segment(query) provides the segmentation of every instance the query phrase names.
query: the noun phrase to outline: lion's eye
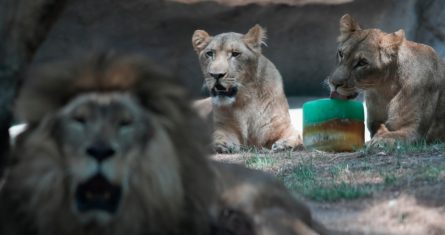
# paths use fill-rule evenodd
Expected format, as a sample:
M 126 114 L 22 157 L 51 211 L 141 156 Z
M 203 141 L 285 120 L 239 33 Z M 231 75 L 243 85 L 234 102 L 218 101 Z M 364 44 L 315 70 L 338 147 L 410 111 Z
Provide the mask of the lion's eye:
M 86 117 L 82 115 L 74 115 L 72 119 L 76 122 L 80 124 L 85 125 L 86 123 Z
M 236 51 L 234 51 L 231 53 L 232 57 L 237 57 L 241 55 L 241 53 Z
M 213 57 L 214 53 L 213 51 L 207 51 L 206 54 L 206 56 L 210 58 Z
M 369 64 L 367 60 L 365 59 L 360 59 L 356 64 L 354 67 L 355 68 L 357 68 L 365 66 Z
M 130 118 L 126 118 L 119 120 L 118 124 L 120 128 L 121 127 L 126 127 L 130 126 L 133 122 L 134 121 Z

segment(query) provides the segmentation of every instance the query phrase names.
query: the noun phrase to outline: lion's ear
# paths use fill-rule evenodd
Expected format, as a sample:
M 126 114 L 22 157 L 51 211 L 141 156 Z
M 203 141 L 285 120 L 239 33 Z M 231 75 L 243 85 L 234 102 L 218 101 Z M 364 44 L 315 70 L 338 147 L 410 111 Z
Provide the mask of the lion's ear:
M 192 44 L 194 48 L 195 51 L 199 54 L 207 45 L 211 38 L 209 34 L 206 31 L 202 30 L 195 30 L 195 31 L 192 37 Z
M 352 18 L 352 16 L 348 14 L 346 14 L 341 17 L 339 25 L 340 33 L 340 37 L 339 35 L 338 41 L 342 42 L 350 36 L 350 34 L 356 31 L 361 30 L 361 28 L 358 22 Z
M 399 42 L 399 43 L 403 41 L 405 38 L 405 31 L 403 29 L 399 29 L 399 30 L 393 33 L 392 35 L 396 37 L 397 37 L 397 38 Z
M 389 62 L 392 57 L 396 54 L 400 46 L 405 39 L 405 34 L 404 30 L 401 29 L 393 33 L 387 34 L 383 34 L 380 39 L 379 44 L 379 46 L 383 53 L 382 59 L 387 60 L 383 62 Z
M 248 31 L 243 37 L 244 42 L 253 49 L 259 53 L 261 53 L 261 45 L 264 44 L 267 37 L 266 34 L 266 30 L 259 25 L 257 24 Z
M 381 48 L 398 48 L 400 45 L 405 39 L 405 34 L 404 30 L 401 29 L 393 33 L 387 34 L 383 34 L 380 39 L 379 43 Z

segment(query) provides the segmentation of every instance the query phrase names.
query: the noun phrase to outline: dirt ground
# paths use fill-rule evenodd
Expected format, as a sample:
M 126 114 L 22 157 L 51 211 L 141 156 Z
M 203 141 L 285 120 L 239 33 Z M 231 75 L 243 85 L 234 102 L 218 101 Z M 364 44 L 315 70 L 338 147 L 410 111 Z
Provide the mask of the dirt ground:
M 292 152 L 273 154 L 266 153 L 262 151 L 251 151 L 239 154 L 227 155 L 215 155 L 214 160 L 240 164 L 267 172 L 277 177 L 298 197 L 307 202 L 312 211 L 315 218 L 320 221 L 334 234 L 349 234 L 353 235 L 366 234 L 393 235 L 434 235 L 445 234 L 445 153 L 443 144 L 439 145 L 406 148 L 370 153 L 364 150 L 353 153 L 331 154 L 315 151 Z

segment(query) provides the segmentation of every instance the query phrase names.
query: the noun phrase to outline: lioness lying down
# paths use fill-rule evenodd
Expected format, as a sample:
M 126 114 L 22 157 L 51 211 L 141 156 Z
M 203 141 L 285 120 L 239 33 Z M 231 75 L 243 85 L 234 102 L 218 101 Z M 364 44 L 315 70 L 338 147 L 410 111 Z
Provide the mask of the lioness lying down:
M 5 185 L 0 190 L 0 234 L 7 235 L 43 234 L 48 235 L 130 234 L 135 235 L 160 234 L 164 235 L 195 234 L 281 234 L 320 234 L 322 230 L 311 218 L 311 214 L 305 205 L 295 200 L 287 190 L 273 179 L 261 173 L 238 166 L 208 161 L 209 137 L 202 133 L 202 123 L 191 108 L 184 91 L 143 58 L 132 56 L 115 56 L 108 54 L 98 54 L 79 61 L 53 64 L 36 73 L 26 81 L 20 92 L 16 105 L 17 115 L 28 124 L 27 130 L 18 137 L 13 150 Z
M 301 138 L 291 124 L 288 104 L 283 90 L 282 77 L 272 62 L 262 55 L 261 47 L 266 37 L 265 32 L 260 26 L 256 25 L 245 35 L 237 33 L 225 33 L 213 36 L 202 30 L 196 30 L 192 38 L 193 47 L 198 54 L 206 85 L 212 97 L 206 101 L 213 103 L 214 148 L 218 152 L 239 152 L 240 146 L 251 147 L 263 147 L 270 148 L 274 151 L 286 149 L 291 149 L 302 146 Z
M 387 144 L 392 145 L 399 141 L 408 143 L 423 139 L 428 141 L 439 140 L 445 140 L 445 65 L 432 48 L 426 45 L 406 40 L 403 29 L 389 34 L 376 29 L 362 29 L 356 21 L 349 15 L 344 15 L 340 21 L 340 28 L 339 45 L 337 54 L 338 65 L 328 80 L 331 90 L 331 96 L 335 98 L 354 98 L 360 90 L 364 91 L 368 117 L 367 126 L 371 134 L 372 138 L 369 144 L 376 146 Z

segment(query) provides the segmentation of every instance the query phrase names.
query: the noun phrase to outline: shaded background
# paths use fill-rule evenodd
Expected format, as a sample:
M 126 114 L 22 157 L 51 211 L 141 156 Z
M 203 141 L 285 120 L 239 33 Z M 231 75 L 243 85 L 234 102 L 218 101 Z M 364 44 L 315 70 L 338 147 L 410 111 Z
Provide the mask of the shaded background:
M 389 32 L 395 31 L 401 28 L 405 30 L 408 39 L 429 44 L 435 48 L 441 56 L 445 56 L 445 1 L 437 0 L 381 0 L 377 1 L 363 0 L 348 1 L 344 0 L 219 0 L 215 1 L 185 0 L 175 1 L 165 0 L 78 0 L 70 1 L 65 11 L 50 32 L 47 39 L 39 49 L 34 61 L 34 65 L 46 61 L 61 58 L 74 51 L 87 51 L 93 49 L 110 47 L 122 51 L 132 51 L 145 54 L 174 73 L 179 80 L 188 87 L 193 95 L 199 96 L 202 84 L 202 77 L 197 58 L 191 46 L 191 37 L 195 29 L 205 29 L 212 35 L 228 31 L 245 32 L 257 22 L 268 30 L 268 46 L 262 51 L 276 66 L 283 76 L 287 96 L 320 96 L 329 93 L 321 83 L 329 74 L 335 63 L 339 17 L 348 12 L 365 27 L 377 27 Z

